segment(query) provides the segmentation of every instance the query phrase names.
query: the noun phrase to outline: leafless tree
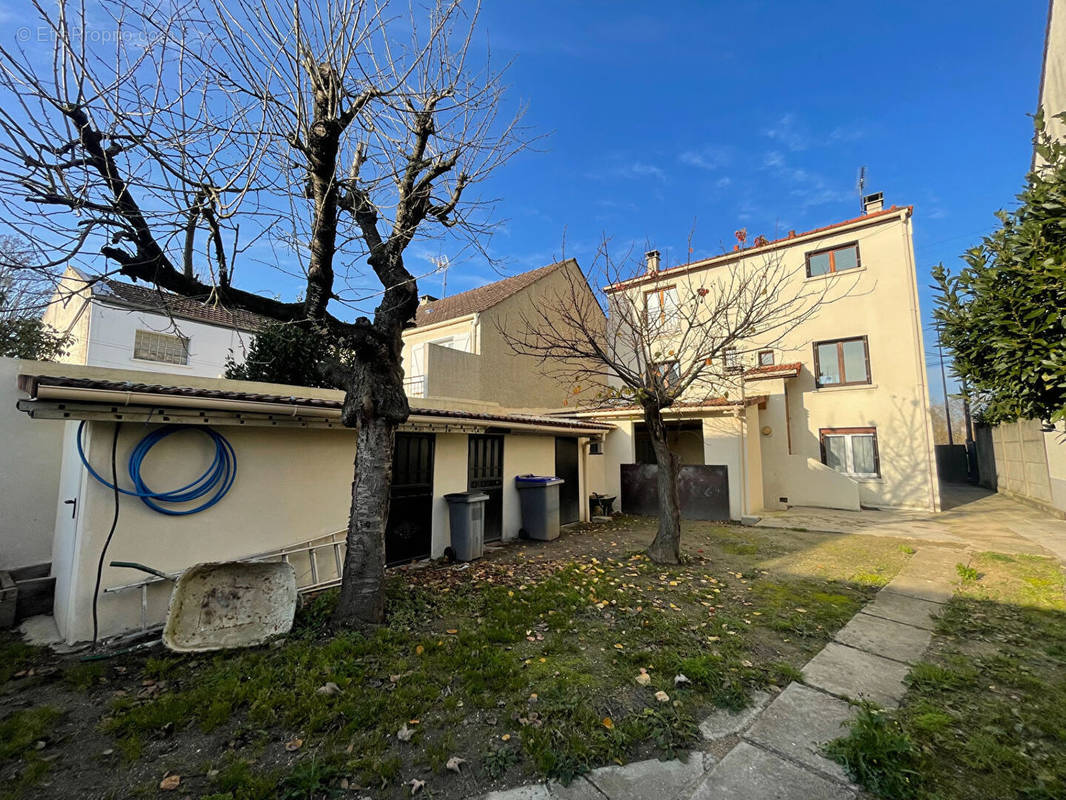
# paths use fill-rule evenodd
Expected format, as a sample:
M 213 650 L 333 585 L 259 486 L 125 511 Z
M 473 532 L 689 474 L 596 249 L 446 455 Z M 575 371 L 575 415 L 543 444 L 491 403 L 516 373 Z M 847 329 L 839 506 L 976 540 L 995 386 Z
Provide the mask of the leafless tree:
M 577 278 L 503 334 L 516 353 L 536 357 L 547 371 L 572 383 L 574 395 L 587 406 L 613 408 L 635 405 L 642 411 L 658 466 L 659 528 L 647 552 L 655 562 L 677 563 L 680 557 L 679 457 L 670 450 L 663 411 L 680 403 L 698 405 L 727 398 L 743 404 L 745 374 L 758 350 L 777 347 L 797 328 L 820 311 L 824 305 L 846 294 L 849 288 L 837 281 L 803 281 L 803 266 L 788 265 L 780 253 L 760 238 L 749 251 L 710 269 L 660 269 L 660 254 L 651 250 L 642 263 L 630 253 L 616 259 L 604 238 L 589 272 L 589 285 L 605 287 L 599 298 L 590 295 L 581 279 Z M 599 306 L 606 306 L 606 323 Z
M 488 59 L 474 59 L 478 8 L 457 0 L 427 0 L 425 5 L 365 0 L 202 0 L 159 4 L 143 0 L 100 0 L 91 14 L 73 0 L 46 7 L 35 0 L 39 26 L 29 38 L 50 43 L 51 57 L 42 59 L 39 47 L 0 46 L 0 194 L 8 225 L 35 245 L 41 272 L 80 262 L 97 275 L 117 273 L 175 293 L 285 321 L 306 321 L 354 358 L 331 366 L 331 377 L 346 393 L 342 420 L 356 430 L 357 447 L 346 560 L 335 622 L 351 626 L 383 619 L 384 544 L 395 430 L 410 413 L 402 382 L 401 333 L 417 308 L 416 275 L 404 264 L 404 251 L 417 236 L 453 236 L 475 246 L 489 226 L 488 204 L 478 199 L 473 188 L 526 143 L 519 110 L 507 115 L 501 74 Z M 300 279 L 302 300 L 278 300 L 273 269 Z

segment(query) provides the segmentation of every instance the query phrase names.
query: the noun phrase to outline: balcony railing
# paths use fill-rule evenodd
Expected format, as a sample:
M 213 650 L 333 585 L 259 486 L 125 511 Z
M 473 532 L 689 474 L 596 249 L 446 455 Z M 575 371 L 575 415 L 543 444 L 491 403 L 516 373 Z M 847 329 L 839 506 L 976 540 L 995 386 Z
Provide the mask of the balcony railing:
M 404 389 L 408 398 L 426 398 L 426 375 L 416 375 L 404 379 Z

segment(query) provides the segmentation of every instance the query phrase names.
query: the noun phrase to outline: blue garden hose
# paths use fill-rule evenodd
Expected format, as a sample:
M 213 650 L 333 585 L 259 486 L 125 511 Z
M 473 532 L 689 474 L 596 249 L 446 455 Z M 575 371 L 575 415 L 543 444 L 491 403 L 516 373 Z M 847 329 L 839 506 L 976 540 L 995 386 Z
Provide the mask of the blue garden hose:
M 152 430 L 140 440 L 130 453 L 128 464 L 128 471 L 134 490 L 123 489 L 105 479 L 90 464 L 84 451 L 82 438 L 85 421 L 78 428 L 77 443 L 78 454 L 87 471 L 98 481 L 114 491 L 141 499 L 148 507 L 160 513 L 173 516 L 188 515 L 204 511 L 218 503 L 231 487 L 236 477 L 236 456 L 233 447 L 225 437 L 206 426 L 166 425 Z M 167 491 L 154 491 L 145 482 L 141 475 L 141 467 L 151 448 L 167 436 L 183 430 L 193 430 L 204 434 L 210 438 L 216 447 L 213 462 L 200 477 L 182 487 Z M 206 501 L 195 507 L 181 510 L 164 507 L 158 503 L 188 503 L 206 497 Z

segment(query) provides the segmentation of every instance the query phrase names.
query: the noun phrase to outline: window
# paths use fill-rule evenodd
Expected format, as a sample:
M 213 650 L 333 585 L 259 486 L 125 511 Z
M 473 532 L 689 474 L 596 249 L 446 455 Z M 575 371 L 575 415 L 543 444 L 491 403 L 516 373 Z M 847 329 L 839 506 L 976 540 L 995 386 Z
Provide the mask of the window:
M 860 477 L 880 477 L 880 469 L 876 428 L 831 428 L 820 430 L 821 452 L 821 461 L 831 468 L 848 475 Z
M 723 361 L 726 374 L 734 374 L 742 371 L 742 365 L 739 352 L 736 347 L 728 347 L 723 349 Z
M 846 339 L 818 342 L 814 343 L 814 352 L 816 383 L 817 387 L 869 384 L 871 380 L 867 337 L 863 336 Z
M 774 350 L 763 350 L 758 352 L 758 364 L 760 367 L 771 366 L 775 363 Z
M 808 278 L 857 268 L 861 265 L 857 243 L 850 243 L 846 245 L 811 252 L 806 254 L 806 271 Z
M 661 378 L 665 387 L 675 387 L 680 381 L 679 363 L 675 360 L 653 363 L 653 369 L 657 377 Z
M 678 304 L 676 288 L 672 286 L 655 289 L 645 293 L 646 310 L 649 326 L 664 326 L 676 324 Z
M 141 330 L 135 332 L 134 359 L 182 365 L 188 364 L 189 339 L 180 336 Z

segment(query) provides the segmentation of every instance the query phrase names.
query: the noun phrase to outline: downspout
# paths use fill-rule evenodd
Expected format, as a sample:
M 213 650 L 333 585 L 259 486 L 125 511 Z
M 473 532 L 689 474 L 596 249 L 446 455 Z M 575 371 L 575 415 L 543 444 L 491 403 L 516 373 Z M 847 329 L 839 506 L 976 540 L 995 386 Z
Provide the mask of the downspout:
M 935 467 L 935 452 L 932 445 L 931 421 L 928 404 L 929 400 L 924 357 L 924 343 L 921 324 L 919 301 L 917 295 L 917 281 L 913 247 L 912 221 L 909 215 L 905 219 L 901 232 L 909 270 L 908 286 L 911 306 L 911 317 L 917 350 L 920 355 L 916 360 L 916 381 L 921 401 L 922 417 L 928 479 L 930 508 L 935 512 L 940 510 L 938 479 Z

